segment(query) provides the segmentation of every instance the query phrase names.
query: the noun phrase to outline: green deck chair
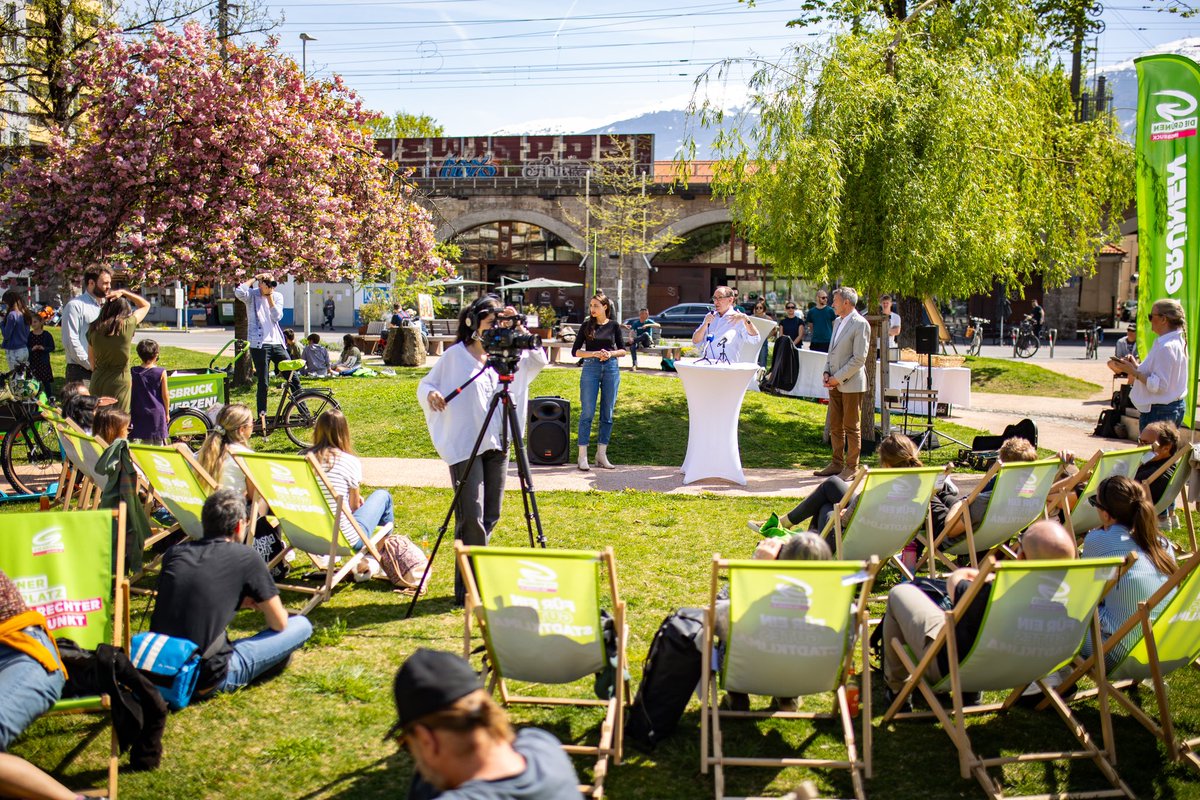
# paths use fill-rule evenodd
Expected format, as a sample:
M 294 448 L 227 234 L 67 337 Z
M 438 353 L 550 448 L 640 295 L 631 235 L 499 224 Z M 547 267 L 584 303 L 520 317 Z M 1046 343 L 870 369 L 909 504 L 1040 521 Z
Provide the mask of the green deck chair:
M 0 539 L 0 566 L 19 586 L 28 608 L 42 612 L 55 638 L 68 638 L 87 650 L 104 643 L 128 650 L 129 583 L 125 579 L 113 580 L 124 573 L 125 506 L 121 504 L 117 510 L 63 511 L 5 514 L 5 534 Z M 47 714 L 96 714 L 104 717 L 111 729 L 107 774 L 108 788 L 84 793 L 117 798 L 119 747 L 115 730 L 111 725 L 111 702 L 107 695 L 59 700 Z M 51 605 L 58 600 L 91 601 L 98 605 L 93 611 L 55 611 Z M 53 769 L 58 774 L 82 748 L 90 736 Z
M 310 599 L 299 613 L 304 615 L 331 597 L 333 589 L 348 575 L 352 574 L 361 559 L 368 555 L 380 560 L 376 544 L 392 531 L 392 525 L 381 526 L 369 535 L 361 529 L 341 497 L 333 501 L 334 494 L 327 477 L 312 454 L 300 456 L 243 452 L 232 456 L 245 474 L 249 486 L 257 497 L 262 499 L 279 521 L 280 530 L 291 549 L 326 559 L 324 586 L 318 589 L 292 584 L 277 584 L 282 588 L 310 595 Z M 356 552 L 351 546 L 340 526 L 343 517 L 348 520 L 360 537 L 364 547 Z M 271 562 L 272 567 L 286 555 L 286 549 Z M 346 562 L 338 568 L 339 558 Z M 252 519 L 249 531 L 255 527 Z
M 82 431 L 72 422 L 68 421 L 55 427 L 64 456 L 71 466 L 73 475 L 68 480 L 73 490 L 77 489 L 66 496 L 64 508 L 70 508 L 71 496 L 75 495 L 76 508 L 87 510 L 95 509 L 100 501 L 106 478 L 97 471 L 97 464 L 106 447 L 100 440 Z
M 197 461 L 186 445 L 158 446 L 130 443 L 129 448 L 133 461 L 151 486 L 159 499 L 177 521 L 175 528 L 181 530 L 191 540 L 203 539 L 203 529 L 201 518 L 203 504 L 211 494 L 219 488 L 219 484 Z
M 946 557 L 968 555 L 973 568 L 978 566 L 978 553 L 987 551 L 1005 544 L 1039 518 L 1046 516 L 1047 499 L 1061 464 L 1058 458 L 1029 462 L 995 463 L 967 497 L 950 512 L 944 529 L 948 531 L 960 516 L 965 525 L 965 538 L 949 546 L 939 547 L 946 539 L 945 531 L 935 542 L 935 547 L 922 555 L 923 560 L 934 556 L 941 560 L 952 570 L 957 567 Z M 973 527 L 970 517 L 970 504 L 994 476 L 996 481 L 983 518 L 978 528 Z M 930 565 L 931 575 L 935 568 Z
M 844 497 L 835 507 L 821 535 L 825 539 L 833 533 L 835 557 L 840 560 L 858 560 L 876 556 L 883 560 L 891 559 L 910 580 L 914 577 L 896 556 L 921 530 L 925 528 L 927 548 L 932 542 L 932 520 L 929 514 L 930 502 L 939 475 L 950 471 L 939 467 L 889 469 L 860 469 Z M 852 502 L 856 502 L 844 526 L 841 519 L 844 509 Z
M 1133 561 L 1133 557 L 1094 559 L 996 562 L 991 555 L 982 562 L 979 574 L 953 609 L 946 612 L 946 624 L 917 665 L 899 640 L 888 641 L 889 654 L 899 658 L 911 675 L 883 718 L 884 725 L 893 719 L 936 717 L 958 750 L 961 776 L 976 778 L 990 799 L 1004 797 L 1001 784 L 987 770 L 1016 762 L 1061 762 L 1078 759 L 1091 759 L 1114 788 L 1086 793 L 1057 792 L 1053 797 L 1134 797 L 1105 754 L 1112 731 L 1107 704 L 1101 703 L 1103 749 L 1097 746 L 1063 701 L 1058 689 L 1050 687 L 1043 678 L 1071 663 L 1080 650 L 1087 630 L 1099 635 L 1098 603 Z M 1038 685 L 1083 749 L 984 758 L 974 752 L 965 719 L 969 715 L 1008 711 L 1032 682 Z M 990 578 L 994 578 L 982 624 L 972 648 L 960 658 L 951 631 Z M 963 692 L 1008 691 L 1003 703 L 963 707 Z M 947 651 L 950 674 L 933 683 L 926 679 L 925 673 L 942 649 Z M 918 689 L 929 703 L 931 712 L 899 712 L 906 698 Z M 935 693 L 952 691 L 953 707 L 948 713 Z
M 834 712 L 729 711 L 718 708 L 718 680 L 709 657 L 703 659 L 701 686 L 701 771 L 714 770 L 715 797 L 723 799 L 726 766 L 792 767 L 820 767 L 849 770 L 855 798 L 864 798 L 863 778 L 872 778 L 871 682 L 869 669 L 862 674 L 861 755 L 847 700 L 846 683 L 854 662 L 856 643 L 866 664 L 868 633 L 867 601 L 881 562 L 877 556 L 867 561 L 728 561 L 714 555 L 705 630 L 705 653 L 711 653 L 714 643 L 718 584 L 723 571 L 729 575 L 729 625 L 719 683 L 724 690 L 781 697 L 796 697 L 833 692 Z M 727 719 L 768 717 L 787 719 L 840 719 L 847 758 L 809 757 L 751 758 L 726 755 L 720 723 Z
M 587 797 L 602 798 L 609 764 L 620 765 L 625 710 L 631 699 L 628 681 L 615 682 L 608 700 L 558 694 L 531 696 L 510 692 L 509 681 L 558 687 L 586 679 L 587 692 L 591 694 L 593 674 L 612 666 L 606 651 L 601 622 L 602 597 L 607 593 L 617 638 L 615 676 L 626 675 L 626 649 L 625 606 L 619 595 L 615 558 L 611 546 L 602 552 L 488 547 L 468 547 L 455 542 L 456 560 L 466 584 L 463 654 L 469 660 L 473 624 L 479 628 L 487 652 L 482 676 L 492 692 L 498 688 L 503 704 L 604 707 L 598 745 L 564 744 L 565 753 L 594 757 L 593 784 L 578 787 Z
M 1191 461 L 1193 450 L 1191 446 L 1181 444 L 1180 449 L 1147 478 L 1143 485 L 1147 487 L 1174 465 L 1175 470 L 1159 500 L 1155 504 L 1155 514 L 1162 516 L 1174 501 L 1177 505 L 1177 511 L 1181 511 L 1185 526 L 1188 532 L 1190 552 L 1194 553 L 1198 551 L 1195 527 L 1192 518 L 1192 509 L 1187 485 L 1192 474 Z
M 1066 527 L 1080 538 L 1089 531 L 1100 526 L 1100 520 L 1096 510 L 1088 501 L 1089 497 L 1094 496 L 1101 482 L 1108 477 L 1122 475 L 1133 479 L 1144 455 L 1151 450 L 1148 446 L 1108 451 L 1098 451 L 1076 475 L 1064 482 L 1054 492 L 1057 496 L 1049 503 L 1052 513 L 1056 505 L 1063 510 Z M 1073 507 L 1069 501 L 1073 498 L 1075 487 L 1082 487 L 1082 492 Z
M 1200 553 L 1193 553 L 1159 589 L 1139 605 L 1139 610 L 1103 642 L 1102 651 L 1106 655 L 1132 632 L 1141 631 L 1141 638 L 1122 660 L 1109 669 L 1097 671 L 1105 663 L 1094 654 L 1087 659 L 1077 659 L 1075 671 L 1058 688 L 1064 693 L 1086 673 L 1091 673 L 1096 683 L 1164 744 L 1171 759 L 1185 761 L 1200 771 L 1200 756 L 1195 751 L 1200 738 L 1183 739 L 1179 737 L 1172 719 L 1165 677 L 1171 673 L 1195 663 L 1200 657 Z M 1158 708 L 1158 721 L 1148 714 L 1126 694 L 1127 689 L 1147 679 L 1152 683 Z M 1073 700 L 1099 695 L 1099 688 L 1075 693 Z M 1166 603 L 1157 616 L 1152 613 L 1165 599 Z M 1110 759 L 1116 763 L 1115 750 L 1110 750 Z

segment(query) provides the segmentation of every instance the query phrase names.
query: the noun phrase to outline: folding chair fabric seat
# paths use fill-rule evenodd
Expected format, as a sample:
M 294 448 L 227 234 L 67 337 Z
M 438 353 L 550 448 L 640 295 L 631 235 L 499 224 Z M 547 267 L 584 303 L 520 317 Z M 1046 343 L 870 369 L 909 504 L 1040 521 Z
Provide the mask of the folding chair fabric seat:
M 1059 502 L 1067 522 L 1067 527 L 1078 537 L 1101 525 L 1097 510 L 1087 501 L 1096 493 L 1101 482 L 1109 477 L 1124 476 L 1133 479 L 1146 453 L 1150 452 L 1150 447 L 1144 446 L 1135 448 L 1098 452 L 1077 476 L 1082 484 L 1082 492 L 1072 509 L 1070 502 L 1073 492 L 1069 490 L 1065 492 Z
M 871 678 L 867 669 L 862 676 L 861 755 L 851 719 L 845 687 L 854 661 L 856 642 L 865 662 L 868 636 L 867 601 L 881 561 L 876 557 L 866 561 L 725 561 L 716 556 L 713 563 L 709 608 L 706 617 L 704 653 L 711 653 L 716 635 L 717 593 L 721 573 L 729 573 L 729 625 L 720 673 L 714 674 L 709 657 L 703 660 L 701 688 L 702 717 L 701 740 L 701 772 L 713 767 L 716 798 L 726 797 L 724 771 L 727 766 L 822 767 L 848 770 L 856 798 L 864 797 L 863 779 L 872 777 Z M 752 758 L 729 756 L 724 751 L 722 719 L 770 717 L 785 719 L 840 719 L 846 750 L 846 758 Z M 831 692 L 835 695 L 834 712 L 732 712 L 718 708 L 717 685 L 728 691 L 780 697 L 801 697 Z
M 129 449 L 134 462 L 141 471 L 159 499 L 176 520 L 178 526 L 190 539 L 199 540 L 203 538 L 201 515 L 203 504 L 211 494 L 219 488 L 217 481 L 205 471 L 185 445 L 157 446 L 130 443 Z
M 585 551 L 487 547 L 467 547 L 456 541 L 456 560 L 467 587 L 464 626 L 464 658 L 470 659 L 473 621 L 478 625 L 487 653 L 483 674 L 491 691 L 498 689 L 503 704 L 566 705 L 606 708 L 597 745 L 564 745 L 566 753 L 596 757 L 592 785 L 579 788 L 590 797 L 602 798 L 609 764 L 621 764 L 625 707 L 631 702 L 628 680 L 614 681 L 613 696 L 606 700 L 546 694 L 533 697 L 511 693 L 508 681 L 563 686 L 587 679 L 589 693 L 594 673 L 613 666 L 616 676 L 625 676 L 626 649 L 625 606 L 619 595 L 615 560 L 611 547 L 601 551 Z M 606 647 L 601 616 L 602 583 L 607 586 L 616 637 L 616 664 L 611 666 Z

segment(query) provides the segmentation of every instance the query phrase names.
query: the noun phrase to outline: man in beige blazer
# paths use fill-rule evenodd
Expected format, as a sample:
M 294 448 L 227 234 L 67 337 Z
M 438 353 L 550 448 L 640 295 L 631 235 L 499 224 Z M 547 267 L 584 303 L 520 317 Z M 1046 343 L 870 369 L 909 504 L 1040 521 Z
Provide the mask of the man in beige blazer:
M 834 323 L 832 337 L 824 370 L 824 385 L 829 391 L 828 416 L 832 449 L 832 462 L 814 474 L 818 476 L 840 475 L 844 480 L 850 480 L 859 464 L 861 445 L 860 414 L 862 395 L 866 390 L 866 376 L 865 367 L 870 329 L 867 320 L 856 311 L 857 291 L 848 287 L 840 287 L 832 292 L 832 305 L 837 318 Z

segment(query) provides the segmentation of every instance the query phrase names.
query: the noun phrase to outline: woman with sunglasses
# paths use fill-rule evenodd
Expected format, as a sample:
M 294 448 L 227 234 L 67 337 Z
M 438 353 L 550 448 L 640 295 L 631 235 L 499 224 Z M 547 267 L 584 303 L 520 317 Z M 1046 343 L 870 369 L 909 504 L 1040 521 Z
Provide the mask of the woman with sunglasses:
M 771 330 L 767 338 L 763 343 L 758 354 L 758 363 L 760 367 L 766 368 L 768 359 L 768 350 L 771 342 L 776 338 L 778 331 L 778 325 Z M 757 318 L 770 320 L 774 321 L 774 315 L 768 306 L 765 300 L 760 298 L 755 303 L 753 307 L 752 316 Z
M 1130 399 L 1140 412 L 1139 428 L 1143 429 L 1153 422 L 1165 420 L 1180 426 L 1188 390 L 1188 356 L 1186 342 L 1186 320 L 1182 306 L 1177 300 L 1165 299 L 1154 302 L 1149 317 L 1149 323 L 1156 338 L 1145 359 L 1140 362 L 1132 355 L 1126 355 L 1122 360 L 1114 356 L 1108 361 L 1108 368 L 1115 373 L 1133 378 Z
M 1172 547 L 1159 533 L 1153 505 L 1141 484 L 1125 476 L 1113 476 L 1101 481 L 1096 493 L 1087 499 L 1095 507 L 1102 526 L 1089 532 L 1084 540 L 1081 557 L 1088 558 L 1115 556 L 1123 557 L 1132 551 L 1139 557 L 1101 602 L 1099 609 L 1101 633 L 1105 640 L 1136 611 L 1139 605 L 1159 588 L 1177 568 Z M 1141 637 L 1140 631 L 1134 630 L 1104 658 L 1108 667 L 1117 664 Z M 1089 636 L 1081 652 L 1085 658 L 1091 654 L 1093 646 Z M 1154 619 L 1169 598 L 1165 598 L 1162 604 L 1150 612 Z

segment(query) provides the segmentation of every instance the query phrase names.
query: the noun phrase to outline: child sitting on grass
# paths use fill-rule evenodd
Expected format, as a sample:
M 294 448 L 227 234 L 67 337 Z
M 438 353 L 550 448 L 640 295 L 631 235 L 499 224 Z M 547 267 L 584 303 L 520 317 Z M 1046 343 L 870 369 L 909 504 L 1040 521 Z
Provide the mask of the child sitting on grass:
M 328 350 L 320 343 L 320 334 L 312 333 L 307 339 L 308 343 L 303 350 L 303 357 L 305 364 L 304 374 L 311 377 L 326 377 L 330 370 L 330 358 Z
M 362 366 L 362 353 L 354 344 L 354 337 L 347 333 L 343 338 L 343 350 L 338 363 L 332 367 L 331 373 L 337 375 L 350 375 Z
M 133 420 L 131 434 L 133 439 L 152 445 L 162 445 L 167 443 L 169 398 L 166 370 L 158 366 L 159 346 L 155 340 L 145 339 L 138 343 L 136 349 L 142 365 L 131 369 L 131 408 Z

